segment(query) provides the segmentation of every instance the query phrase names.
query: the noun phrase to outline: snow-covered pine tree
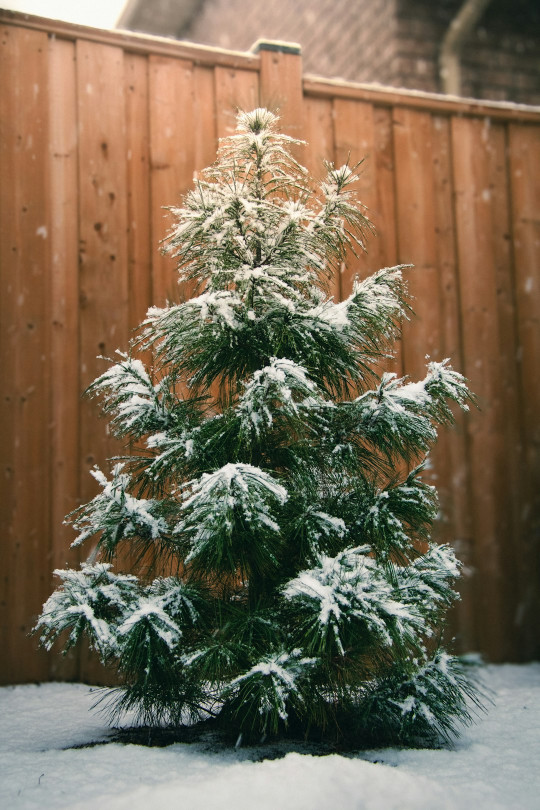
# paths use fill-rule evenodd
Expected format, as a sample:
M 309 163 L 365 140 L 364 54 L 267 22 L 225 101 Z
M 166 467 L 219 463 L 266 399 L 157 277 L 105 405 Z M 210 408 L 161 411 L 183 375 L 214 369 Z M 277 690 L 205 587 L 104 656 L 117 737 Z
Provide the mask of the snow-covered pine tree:
M 374 372 L 391 348 L 409 308 L 401 267 L 387 268 L 356 284 L 349 298 L 337 304 L 327 294 L 327 281 L 370 226 L 350 188 L 356 177 L 351 167 L 331 167 L 317 194 L 290 149 L 299 143 L 277 131 L 277 117 L 263 108 L 239 115 L 236 134 L 221 141 L 217 163 L 203 174 L 178 210 L 165 248 L 177 259 L 180 279 L 194 282 L 198 296 L 179 304 L 151 309 L 132 348 L 91 385 L 90 394 L 100 396 L 114 432 L 141 450 L 115 462 L 109 477 L 95 469 L 101 493 L 68 517 L 78 532 L 75 546 L 91 538 L 97 546 L 80 570 L 57 570 L 62 583 L 45 604 L 37 626 L 47 648 L 63 633 L 67 649 L 85 634 L 102 661 L 118 669 L 122 686 L 111 693 L 113 719 L 134 708 L 143 724 L 182 725 L 206 718 L 245 740 L 278 733 L 332 735 L 358 746 L 382 742 L 436 744 L 471 719 L 469 699 L 476 694 L 458 660 L 441 649 L 441 629 L 460 569 L 451 547 L 430 543 L 429 532 L 437 511 L 436 492 L 421 479 L 423 464 L 440 425 L 452 422 L 451 402 L 466 409 L 471 398 L 463 377 L 444 362 L 430 362 L 421 383 Z M 115 573 L 112 564 L 119 549 L 131 548 L 135 573 Z M 154 366 L 147 370 L 136 353 L 153 351 Z

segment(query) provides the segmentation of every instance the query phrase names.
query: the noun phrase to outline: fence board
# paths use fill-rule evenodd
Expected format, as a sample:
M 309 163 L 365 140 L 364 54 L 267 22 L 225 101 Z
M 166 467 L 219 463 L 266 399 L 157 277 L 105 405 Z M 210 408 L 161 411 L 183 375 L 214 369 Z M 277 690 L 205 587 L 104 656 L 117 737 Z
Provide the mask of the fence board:
M 15 87 L 18 66 L 17 51 L 20 33 L 4 26 L 1 31 L 1 58 L 0 65 L 5 85 L 11 91 L 0 94 L 0 169 L 3 187 L 11 193 L 0 195 L 0 276 L 2 292 L 0 299 L 0 314 L 2 330 L 0 334 L 0 361 L 4 376 L 0 404 L 0 442 L 2 450 L 2 521 L 6 528 L 4 541 L 0 546 L 0 561 L 2 573 L 2 598 L 0 602 L 0 621 L 1 643 L 5 653 L 2 675 L 4 683 L 15 682 L 26 674 L 25 670 L 34 668 L 25 663 L 21 666 L 15 658 L 16 644 L 20 636 L 16 623 L 17 617 L 12 601 L 16 596 L 16 587 L 10 575 L 13 561 L 17 561 L 16 544 L 16 450 L 14 440 L 14 431 L 17 415 L 15 376 L 18 355 L 17 346 L 18 333 L 17 324 L 17 279 L 21 272 L 19 240 L 17 236 L 20 202 L 16 183 L 17 169 L 14 154 L 18 148 Z M 27 599 L 23 596 L 23 609 Z
M 239 70 L 218 65 L 215 69 L 215 87 L 217 134 L 220 139 L 235 133 L 237 110 L 248 110 L 256 108 L 259 104 L 259 75 L 253 71 Z
M 435 528 L 435 536 L 439 540 L 453 545 L 464 567 L 464 572 L 459 589 L 461 599 L 456 605 L 450 617 L 450 635 L 455 636 L 462 649 L 470 650 L 478 647 L 472 597 L 475 581 L 472 575 L 473 551 L 470 488 L 466 432 L 467 416 L 455 408 L 456 425 L 450 430 L 441 428 L 434 454 L 434 462 L 438 477 L 436 481 L 440 504 L 440 516 Z M 448 117 L 434 116 L 432 128 L 434 196 L 434 211 L 436 226 L 437 263 L 439 278 L 439 294 L 441 305 L 441 324 L 440 328 L 441 358 L 451 357 L 453 366 L 459 370 L 464 368 L 460 328 L 460 309 L 458 267 L 455 239 L 456 226 L 453 203 L 454 196 L 450 122 Z
M 79 505 L 79 409 L 80 405 L 79 362 L 78 218 L 78 154 L 75 53 L 74 42 L 49 43 L 49 189 L 51 212 L 50 252 L 51 256 L 50 296 L 51 306 L 51 486 L 51 532 L 52 568 L 74 567 L 79 563 L 79 552 L 69 548 L 74 538 L 72 529 L 63 524 L 64 517 Z M 78 673 L 78 655 L 72 650 L 60 664 L 57 658 L 51 664 L 51 674 L 75 678 Z
M 499 510 L 499 541 L 502 547 L 501 561 L 504 571 L 504 586 L 499 596 L 504 605 L 508 621 L 507 632 L 521 634 L 517 613 L 521 584 L 519 572 L 522 555 L 522 538 L 520 530 L 521 494 L 520 471 L 522 467 L 521 450 L 521 428 L 518 372 L 516 362 L 518 348 L 515 317 L 514 271 L 511 251 L 510 236 L 511 229 L 508 190 L 507 133 L 506 126 L 499 122 L 491 122 L 488 153 L 489 175 L 489 202 L 491 214 L 495 281 L 498 305 L 496 315 L 499 324 L 500 340 L 497 355 L 502 418 L 502 427 L 499 439 L 503 447 L 502 453 L 506 461 L 500 484 L 501 499 L 505 499 L 504 509 Z M 505 654 L 509 654 L 510 642 Z
M 129 327 L 127 220 L 126 126 L 123 51 L 116 47 L 78 40 L 77 44 L 80 202 L 79 213 L 80 247 L 80 307 L 81 383 L 84 389 L 108 366 L 99 356 L 114 357 L 116 348 L 127 348 Z M 106 460 L 118 454 L 121 447 L 102 426 L 96 401 L 84 399 L 81 408 L 81 497 L 85 503 L 94 496 L 99 488 L 89 472 L 96 465 L 107 472 Z M 94 657 L 81 650 L 81 678 L 92 681 L 103 681 L 103 674 Z M 83 554 L 87 555 L 90 549 L 85 547 Z M 95 115 L 99 102 L 99 116 Z
M 510 124 L 509 129 L 509 173 L 511 212 L 511 223 L 517 332 L 518 336 L 517 369 L 519 374 L 520 412 L 522 419 L 522 446 L 521 457 L 524 471 L 519 478 L 522 495 L 522 505 L 520 517 L 521 542 L 520 592 L 515 621 L 519 627 L 522 656 L 526 658 L 539 654 L 538 638 L 535 629 L 540 609 L 540 590 L 531 579 L 531 572 L 540 572 L 540 388 L 538 377 L 540 364 L 540 128 L 529 125 Z
M 394 266 L 398 263 L 396 196 L 394 148 L 392 111 L 384 108 L 374 108 L 376 178 L 377 186 L 377 206 L 373 213 L 373 223 L 376 229 L 375 238 L 370 240 L 368 250 L 376 242 L 378 246 L 378 260 L 381 268 Z M 395 373 L 400 377 L 403 373 L 402 343 L 400 338 L 396 343 L 393 350 L 393 357 L 384 362 L 382 370 Z
M 107 366 L 98 356 L 113 357 L 117 347 L 126 347 L 128 332 L 128 288 L 126 139 L 123 53 L 119 48 L 80 41 L 77 45 L 78 83 L 80 222 L 80 287 L 81 305 L 80 328 L 82 362 L 81 383 L 85 389 Z M 95 486 L 88 487 L 88 473 L 95 463 L 101 464 L 118 450 L 118 445 L 97 426 L 95 403 L 83 400 L 81 444 L 83 457 L 82 498 L 88 498 L 95 490 Z M 100 104 L 100 115 L 95 114 L 96 103 Z M 98 449 L 97 436 L 102 438 Z
M 324 162 L 335 163 L 333 121 L 333 109 L 332 102 L 326 99 L 305 99 L 304 104 L 305 115 L 303 140 L 307 143 L 302 148 L 299 157 L 300 162 L 305 165 L 314 180 L 319 181 L 326 177 L 327 171 Z M 341 299 L 340 282 L 340 274 L 330 279 L 328 290 L 330 295 L 333 295 L 336 301 Z
M 411 263 L 415 267 L 408 274 L 410 292 L 413 297 L 414 317 L 403 326 L 403 360 L 405 372 L 415 378 L 422 378 L 425 373 L 425 354 L 439 360 L 441 342 L 436 238 L 433 199 L 434 185 L 432 155 L 432 127 L 431 116 L 427 113 L 404 109 L 394 109 L 393 124 L 395 163 L 398 258 L 401 263 Z
M 378 206 L 376 178 L 374 110 L 373 105 L 363 102 L 337 99 L 333 105 L 334 118 L 335 164 L 338 168 L 347 163 L 352 167 L 363 161 L 358 172 L 360 180 L 354 185 L 358 198 L 367 208 L 366 215 L 372 218 Z M 357 257 L 349 252 L 340 280 L 340 292 L 343 299 L 351 293 L 355 276 L 363 278 L 380 268 L 377 240 L 370 237 L 368 233 L 365 246 L 369 253 L 357 250 Z
M 126 108 L 127 210 L 127 222 L 129 281 L 129 326 L 130 332 L 140 324 L 152 302 L 151 276 L 152 256 L 150 194 L 150 183 L 149 124 L 148 109 L 149 105 L 148 64 L 147 59 L 139 55 L 127 54 L 124 59 Z
M 53 557 L 55 566 L 71 565 L 78 555 L 68 550 L 67 539 L 72 537 L 72 532 L 62 527 L 62 518 L 77 505 L 79 494 L 78 446 L 79 442 L 79 360 L 78 215 L 78 180 L 77 176 L 78 148 L 76 101 L 75 49 L 73 43 L 62 42 L 50 48 L 49 75 L 50 180 L 51 230 L 50 238 L 51 266 L 50 290 L 52 327 L 51 362 L 51 377 L 52 455 L 54 493 L 52 503 Z
M 368 241 L 368 255 L 333 283 L 335 294 L 347 295 L 355 266 L 363 273 L 401 261 L 416 265 L 410 276 L 418 316 L 405 330 L 403 349 L 395 366 L 416 378 L 424 375 L 424 355 L 447 357 L 468 376 L 483 408 L 459 419 L 456 431 L 442 437 L 433 458 L 445 519 L 437 526 L 437 538 L 452 541 L 474 575 L 462 586 L 463 600 L 452 622 L 462 650 L 476 648 L 493 660 L 527 659 L 540 654 L 538 578 L 540 531 L 540 397 L 537 374 L 540 358 L 539 310 L 540 110 L 450 100 L 301 77 L 301 55 L 260 46 L 259 54 L 236 54 L 73 27 L 0 12 L 2 27 L 0 250 L 2 340 L 0 358 L 5 379 L 1 407 L 4 525 L 9 526 L 9 543 L 2 548 L 4 575 L 0 608 L 5 659 L 2 681 L 77 675 L 77 660 L 57 664 L 24 638 L 27 627 L 52 587 L 50 569 L 76 556 L 66 548 L 73 534 L 61 527 L 61 519 L 80 497 L 86 501 L 95 491 L 88 469 L 118 451 L 93 403 L 78 403 L 81 390 L 105 367 L 95 356 L 127 348 L 130 329 L 143 318 L 148 305 L 191 294 L 177 287 L 173 260 L 157 250 L 170 221 L 161 206 L 176 205 L 192 183 L 193 174 L 214 160 L 217 138 L 233 130 L 235 108 L 267 104 L 280 109 L 285 131 L 310 143 L 296 154 L 319 178 L 321 157 L 337 162 L 367 157 L 359 188 L 379 234 Z M 78 676 L 100 680 L 107 678 L 82 654 Z
M 481 412 L 472 411 L 467 423 L 470 439 L 470 466 L 475 544 L 475 567 L 477 572 L 476 605 L 479 632 L 489 656 L 493 656 L 508 645 L 508 613 L 501 596 L 505 591 L 505 572 L 503 562 L 504 536 L 500 537 L 500 521 L 509 505 L 505 493 L 506 461 L 501 436 L 504 431 L 504 412 L 499 381 L 500 367 L 498 353 L 502 348 L 498 308 L 491 199 L 488 193 L 490 186 L 490 169 L 487 142 L 487 121 L 455 118 L 453 122 L 453 143 L 458 253 L 462 302 L 463 343 L 465 372 L 480 400 Z
M 268 48 L 263 44 L 260 51 L 260 89 L 259 93 L 260 103 L 266 107 L 279 113 L 281 130 L 288 135 L 302 140 L 304 127 L 304 118 L 302 84 L 302 59 L 300 53 L 293 53 L 281 52 L 272 48 Z M 295 154 L 299 156 L 299 149 Z
M 2 393 L 2 453 L 5 460 L 3 486 L 9 499 L 3 512 L 2 573 L 4 592 L 2 600 L 2 621 L 3 677 L 6 682 L 47 677 L 48 665 L 45 655 L 35 652 L 36 642 L 27 636 L 47 594 L 50 577 L 46 570 L 51 564 L 49 540 L 50 481 L 49 458 L 50 312 L 47 286 L 50 267 L 48 244 L 51 229 L 46 170 L 48 159 L 47 38 L 43 33 L 10 28 L 2 32 L 2 88 L 1 178 L 5 193 L 1 209 L 2 335 L 1 363 L 6 375 Z M 20 71 L 21 60 L 25 67 L 24 74 Z
M 167 300 L 178 301 L 180 297 L 189 296 L 189 289 L 178 289 L 174 260 L 159 253 L 160 243 L 170 230 L 172 219 L 163 207 L 180 205 L 182 195 L 190 188 L 192 183 L 194 156 L 193 113 L 193 64 L 189 61 L 156 56 L 149 56 L 150 102 L 149 109 L 150 131 L 152 234 L 152 299 L 154 305 L 163 306 Z
M 395 171 L 392 113 L 389 109 L 374 107 L 375 153 L 377 188 L 377 206 L 373 213 L 380 267 L 394 266 L 397 262 L 397 238 L 395 226 L 396 216 L 395 183 L 394 175 Z M 370 249 L 373 242 L 373 239 L 370 243 Z
M 321 180 L 326 176 L 325 162 L 335 162 L 334 147 L 333 118 L 333 106 L 331 101 L 327 99 L 306 99 L 304 103 L 304 133 L 303 137 L 307 145 L 303 149 L 303 156 L 302 161 L 314 179 Z
M 193 72 L 194 90 L 194 135 L 195 139 L 194 150 L 194 166 L 195 174 L 213 163 L 215 159 L 217 146 L 217 130 L 216 119 L 215 82 L 214 70 L 210 68 L 195 67 Z

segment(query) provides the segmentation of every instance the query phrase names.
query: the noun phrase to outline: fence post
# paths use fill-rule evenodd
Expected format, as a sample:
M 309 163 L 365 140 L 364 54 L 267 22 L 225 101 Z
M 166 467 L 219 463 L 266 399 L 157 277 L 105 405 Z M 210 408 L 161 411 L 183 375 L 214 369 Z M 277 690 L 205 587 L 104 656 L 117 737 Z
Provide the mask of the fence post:
M 301 48 L 299 44 L 267 40 L 258 40 L 252 48 L 253 52 L 260 55 L 260 104 L 280 114 L 280 130 L 288 135 L 301 139 L 304 131 L 302 68 Z

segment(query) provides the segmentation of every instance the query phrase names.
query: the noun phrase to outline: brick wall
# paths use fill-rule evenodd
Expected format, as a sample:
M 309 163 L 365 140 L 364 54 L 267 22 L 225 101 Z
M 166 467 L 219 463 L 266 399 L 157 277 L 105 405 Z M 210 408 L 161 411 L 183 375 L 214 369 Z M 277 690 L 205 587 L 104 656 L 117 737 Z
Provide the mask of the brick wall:
M 277 39 L 298 42 L 302 47 L 304 72 L 361 82 L 372 81 L 389 84 L 395 69 L 395 16 L 396 0 L 294 0 L 251 0 L 250 4 L 242 0 L 205 0 L 195 20 L 178 34 L 184 39 L 199 43 L 246 51 L 258 38 Z
M 438 54 L 442 40 L 450 22 L 461 1 L 454 3 L 444 0 L 437 2 L 430 0 L 398 0 L 396 16 L 396 49 L 395 72 L 391 83 L 398 86 L 430 92 L 439 92 L 440 86 L 438 75 Z
M 537 9 L 531 8 L 531 26 L 524 25 L 521 33 L 514 32 L 510 27 L 488 26 L 479 26 L 463 55 L 463 74 L 464 94 L 494 100 L 510 100 L 521 103 L 540 105 L 540 4 Z
M 432 92 L 441 92 L 438 64 L 440 45 L 451 21 L 464 0 L 293 0 L 191 0 L 194 17 L 180 30 L 171 30 L 169 34 L 197 43 L 244 51 L 260 38 L 298 42 L 302 48 L 304 72 L 359 82 L 373 82 Z M 540 105 L 540 5 L 537 0 L 492 0 L 464 47 L 462 57 L 463 95 L 493 100 L 506 100 Z
M 505 100 L 540 105 L 540 8 L 534 0 L 514 0 L 510 3 L 500 0 L 492 0 L 463 49 L 462 56 L 462 95 L 493 100 Z M 391 84 L 438 93 L 441 89 L 438 73 L 438 56 L 441 43 L 450 22 L 461 6 L 462 0 L 398 0 L 396 26 L 397 30 L 396 69 Z

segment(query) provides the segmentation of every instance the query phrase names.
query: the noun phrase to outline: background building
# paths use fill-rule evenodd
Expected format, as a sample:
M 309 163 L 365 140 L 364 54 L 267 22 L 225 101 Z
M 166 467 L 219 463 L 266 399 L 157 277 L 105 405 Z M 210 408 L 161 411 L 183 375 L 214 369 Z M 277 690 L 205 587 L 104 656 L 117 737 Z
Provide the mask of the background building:
M 248 50 L 259 37 L 299 42 L 302 47 L 305 72 L 357 82 L 373 82 L 431 92 L 445 92 L 449 89 L 441 78 L 440 63 L 443 45 L 453 22 L 466 7 L 469 18 L 457 49 L 461 80 L 457 91 L 460 95 L 493 100 L 505 100 L 540 105 L 540 6 L 532 0 L 381 0 L 268 0 L 129 0 L 117 26 L 122 28 L 242 51 Z

